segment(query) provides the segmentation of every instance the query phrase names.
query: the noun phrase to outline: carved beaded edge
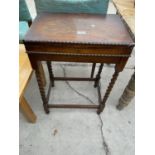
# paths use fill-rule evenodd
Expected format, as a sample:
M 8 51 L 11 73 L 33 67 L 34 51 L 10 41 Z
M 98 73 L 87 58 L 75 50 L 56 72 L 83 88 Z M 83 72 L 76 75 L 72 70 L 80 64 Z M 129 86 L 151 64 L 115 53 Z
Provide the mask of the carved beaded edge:
M 68 41 L 54 40 L 46 40 L 48 41 L 39 40 L 35 41 L 37 40 L 31 40 L 27 39 L 29 40 L 24 39 L 24 43 L 31 43 L 29 44 L 33 43 L 37 43 L 41 44 L 39 43 L 44 44 L 61 44 L 59 45 L 63 44 L 67 44 L 82 45 L 106 45 L 104 46 L 108 45 L 112 45 L 116 46 L 114 45 L 118 46 L 117 45 L 121 46 L 125 45 L 123 46 L 133 46 L 135 45 L 134 41 L 133 43 L 121 43 L 107 42 L 80 42 Z
M 83 56 L 98 57 L 130 57 L 130 55 L 120 54 L 115 55 L 117 54 L 82 54 L 68 53 L 54 52 L 38 52 L 28 51 L 29 54 L 45 54 L 56 55 L 71 56 Z

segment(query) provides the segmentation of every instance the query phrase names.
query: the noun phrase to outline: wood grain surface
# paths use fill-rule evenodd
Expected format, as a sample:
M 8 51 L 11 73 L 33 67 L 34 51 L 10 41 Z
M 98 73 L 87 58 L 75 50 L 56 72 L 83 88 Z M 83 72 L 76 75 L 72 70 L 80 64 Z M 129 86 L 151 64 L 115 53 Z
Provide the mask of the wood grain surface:
M 126 27 L 119 16 L 117 15 L 101 15 L 79 14 L 56 14 L 44 13 L 37 16 L 32 25 L 24 40 L 27 42 L 29 41 L 33 42 L 47 42 L 51 43 L 53 42 L 64 43 L 68 42 L 73 43 L 81 43 L 85 44 L 89 43 L 98 44 L 130 44 L 134 43 Z
M 135 34 L 135 11 L 134 0 L 113 0 L 113 2 L 118 12 L 122 17 L 130 29 L 133 34 Z
M 23 44 L 20 44 L 19 47 L 19 97 L 20 99 L 30 78 L 32 73 L 32 68 L 28 57 L 25 51 L 25 48 Z

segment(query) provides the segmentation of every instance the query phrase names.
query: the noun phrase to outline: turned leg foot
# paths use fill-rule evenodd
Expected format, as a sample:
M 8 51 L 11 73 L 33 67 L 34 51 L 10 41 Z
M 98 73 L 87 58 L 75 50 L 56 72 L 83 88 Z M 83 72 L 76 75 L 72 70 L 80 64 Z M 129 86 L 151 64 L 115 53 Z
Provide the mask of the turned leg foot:
M 99 115 L 101 113 L 99 109 L 98 108 L 97 113 Z
M 44 110 L 46 114 L 49 114 L 50 111 L 49 110 L 48 105 L 44 104 L 43 103 Z

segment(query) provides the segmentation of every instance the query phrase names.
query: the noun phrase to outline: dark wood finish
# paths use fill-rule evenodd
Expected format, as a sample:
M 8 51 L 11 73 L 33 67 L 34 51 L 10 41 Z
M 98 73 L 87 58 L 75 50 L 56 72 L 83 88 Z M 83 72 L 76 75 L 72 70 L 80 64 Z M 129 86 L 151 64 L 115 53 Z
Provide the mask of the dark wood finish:
M 46 86 L 46 79 L 45 75 L 42 64 L 40 61 L 39 68 L 40 72 L 42 80 L 43 80 L 43 85 Z M 29 28 L 32 24 L 32 20 L 29 20 L 28 23 Z
M 47 63 L 48 71 L 49 71 L 49 75 L 52 86 L 53 88 L 54 86 L 54 76 L 52 68 L 52 63 L 48 61 L 45 63 Z
M 41 62 L 38 62 L 38 67 L 40 74 L 41 79 L 42 77 L 43 86 L 46 86 L 46 79 L 44 71 L 43 66 Z
M 95 89 L 97 87 L 99 83 L 100 77 L 101 71 L 102 73 L 103 64 L 101 63 L 99 67 L 98 74 L 97 72 L 96 79 L 94 85 Z
M 115 71 L 111 80 L 111 82 L 110 82 L 105 94 L 104 99 L 103 97 L 103 101 L 101 101 L 100 107 L 97 112 L 99 114 L 102 112 L 105 107 L 105 104 L 113 87 L 117 78 L 119 74 L 119 72 L 116 68 Z
M 48 104 L 47 97 L 46 99 L 45 91 L 43 83 L 41 76 L 41 74 L 39 68 L 39 64 L 40 63 L 36 62 L 36 66 L 35 71 L 38 84 L 41 96 L 43 103 L 44 109 L 46 113 L 49 113 Z
M 48 107 L 51 108 L 83 108 L 94 109 L 98 109 L 99 107 L 99 105 L 83 105 L 75 104 L 77 105 L 71 104 L 49 104 Z
M 25 38 L 26 42 L 30 41 L 32 42 L 36 42 L 37 40 L 41 44 L 52 42 L 63 43 L 61 42 L 68 43 L 81 43 L 86 44 L 84 43 L 95 44 L 117 44 L 132 45 L 133 43 L 132 39 L 122 21 L 119 16 L 115 15 L 101 15 L 79 14 L 58 14 L 44 13 L 37 16 Z
M 73 81 L 94 81 L 97 79 L 95 78 L 84 78 L 78 77 L 80 78 L 70 77 L 64 77 L 66 78 L 62 77 L 54 77 L 54 80 L 61 81 L 59 80 L 64 81 L 68 81 L 66 80 Z
M 48 103 L 49 101 L 50 94 L 51 92 L 51 88 L 53 87 L 51 83 L 51 80 L 50 82 L 47 94 L 46 97 Z
M 93 78 L 95 70 L 96 64 L 97 63 L 93 63 L 91 72 L 91 76 L 89 77 Z
M 121 65 L 126 63 L 125 58 L 127 58 L 131 56 L 129 55 L 128 55 L 125 57 L 124 58 L 122 54 L 121 54 L 117 56 L 107 55 L 109 56 L 102 55 L 104 56 L 100 55 L 97 56 L 93 55 L 77 55 L 79 54 L 74 55 L 70 54 L 70 55 L 65 54 L 67 55 L 56 54 L 54 53 L 53 55 L 53 52 L 49 53 L 41 52 L 29 52 L 28 54 L 30 59 L 32 59 L 32 65 L 33 69 L 35 69 L 35 64 L 33 64 L 34 61 L 36 60 L 43 61 L 47 61 L 45 60 L 50 61 L 50 60 L 53 61 L 60 61 L 65 62 L 63 61 L 72 62 L 82 62 L 87 63 L 92 62 L 101 63 L 105 62 L 103 63 L 112 63 L 119 64 Z M 132 50 L 132 49 L 133 48 L 129 49 Z M 72 51 L 74 48 L 73 46 L 73 48 Z
M 74 62 L 97 63 L 101 63 L 98 74 L 97 74 L 96 78 L 74 78 L 70 77 L 66 78 L 54 77 L 52 74 L 50 80 L 61 80 L 96 81 L 95 86 L 99 86 L 100 73 L 102 72 L 103 63 L 111 63 L 116 64 L 115 72 L 104 97 L 102 101 L 100 91 L 99 94 L 100 106 L 98 106 L 98 113 L 103 111 L 106 101 L 117 78 L 119 72 L 122 71 L 131 53 L 134 46 L 134 43 L 132 39 L 128 30 L 121 19 L 118 15 L 105 15 L 71 14 L 55 14 L 45 13 L 39 15 L 34 21 L 31 27 L 24 40 L 28 55 L 30 59 L 32 66 L 36 71 L 40 91 L 44 105 L 45 112 L 48 112 L 48 108 L 55 107 L 56 105 L 48 105 L 45 95 L 44 88 L 40 79 L 37 67 L 37 61 L 61 61 Z M 67 105 L 58 105 L 56 107 L 64 107 Z M 79 104 L 74 107 L 79 107 Z M 84 106 L 89 108 L 89 105 Z M 92 76 L 94 71 L 92 69 Z M 51 70 L 49 65 L 49 70 Z
M 100 85 L 98 83 L 97 87 L 98 97 L 98 102 L 100 106 L 102 100 L 101 91 Z

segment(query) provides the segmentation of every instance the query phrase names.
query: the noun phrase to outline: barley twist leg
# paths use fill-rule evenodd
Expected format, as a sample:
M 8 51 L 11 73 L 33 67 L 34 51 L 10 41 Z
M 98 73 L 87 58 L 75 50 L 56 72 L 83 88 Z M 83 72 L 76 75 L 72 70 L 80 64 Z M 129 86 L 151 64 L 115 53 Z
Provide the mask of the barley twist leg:
M 53 88 L 54 86 L 54 76 L 52 68 L 52 65 L 50 61 L 45 62 L 47 63 L 48 71 L 49 71 L 49 75 L 51 82 Z
M 39 67 L 37 63 L 36 68 L 36 70 L 35 71 L 38 84 L 40 93 L 43 103 L 44 109 L 46 113 L 49 113 L 49 111 L 47 99 L 45 93 L 45 89 L 44 88 L 42 79 L 39 71 Z
M 105 94 L 105 95 L 102 102 L 101 103 L 99 108 L 97 112 L 99 114 L 102 112 L 105 106 L 105 104 L 107 100 L 114 85 L 116 81 L 119 74 L 119 71 L 115 70 L 115 71 L 110 82 Z

